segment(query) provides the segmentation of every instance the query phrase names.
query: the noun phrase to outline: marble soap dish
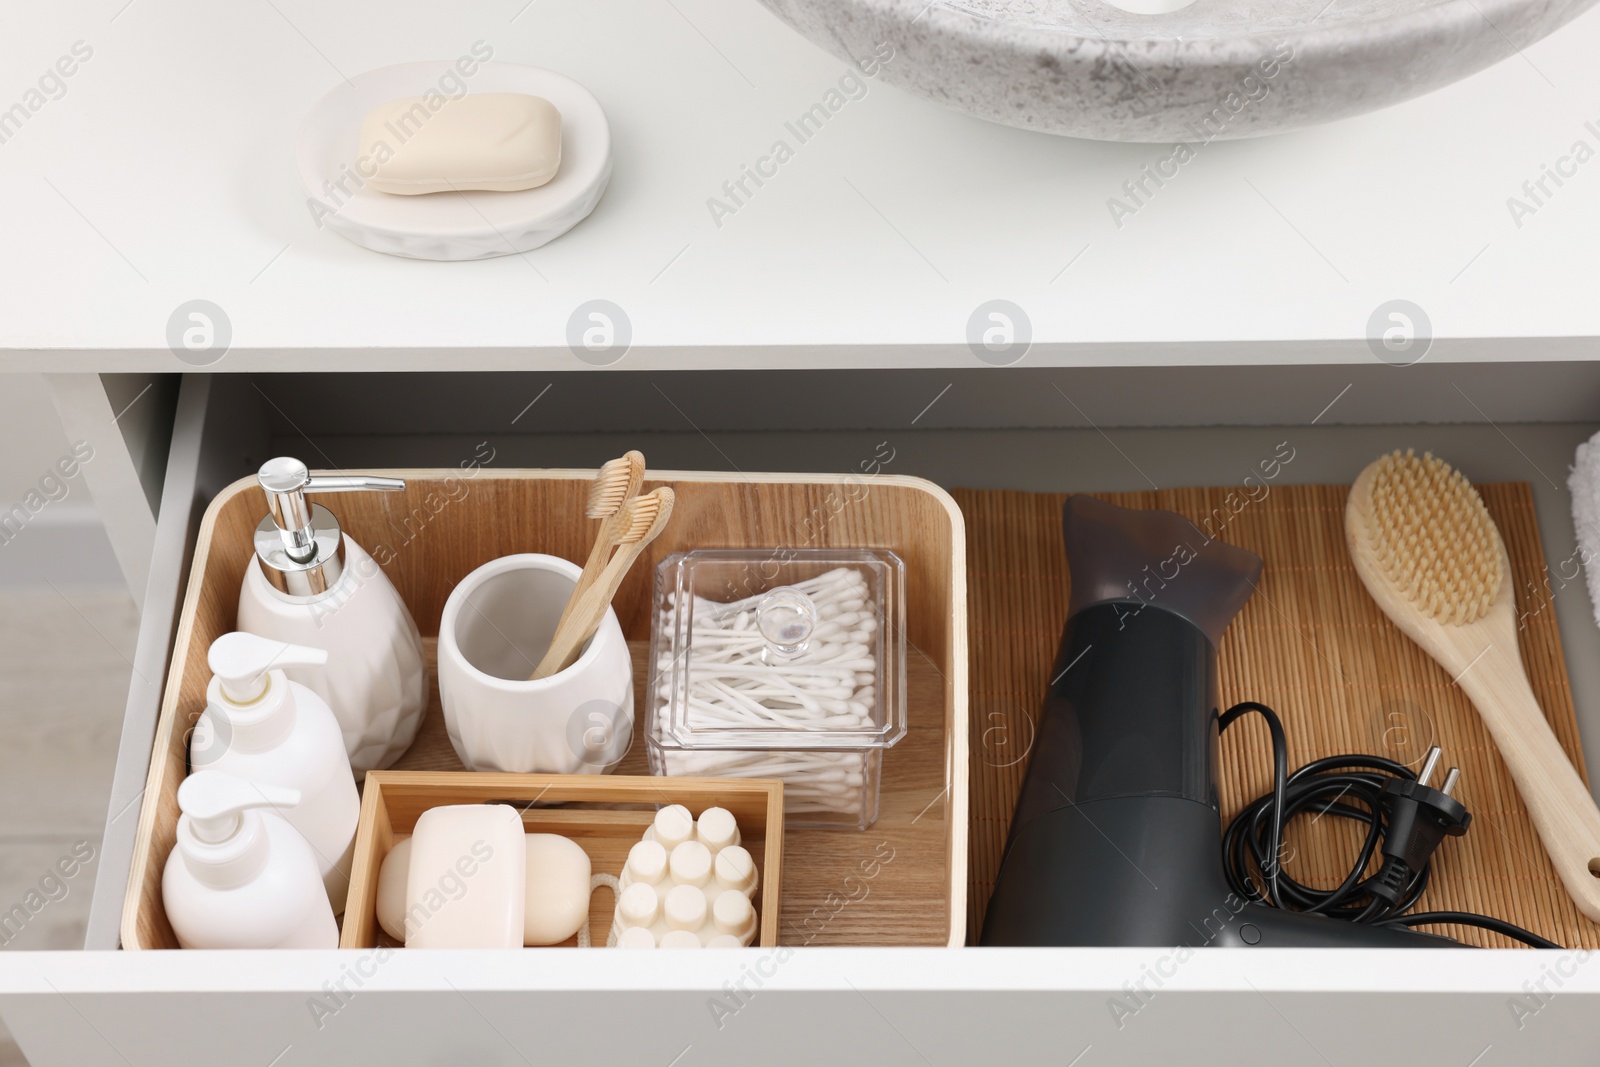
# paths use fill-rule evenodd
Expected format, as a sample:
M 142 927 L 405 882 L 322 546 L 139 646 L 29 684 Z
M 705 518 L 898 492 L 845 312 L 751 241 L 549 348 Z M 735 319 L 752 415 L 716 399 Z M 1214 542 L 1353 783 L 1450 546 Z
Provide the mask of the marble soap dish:
M 1511 56 L 1584 12 L 1595 0 L 1192 0 L 909 0 L 761 0 L 807 38 L 874 77 L 977 117 L 1026 129 L 1099 140 L 1196 144 L 1281 132 L 1385 107 L 1432 91 Z
M 396 65 L 357 75 L 321 99 L 302 124 L 297 145 L 297 167 L 313 221 L 368 249 L 408 258 L 453 261 L 482 259 L 528 252 L 564 234 L 595 210 L 608 185 L 612 165 L 609 126 L 601 105 L 583 86 L 564 76 L 541 68 L 483 60 L 474 54 L 456 59 Z M 399 195 L 375 190 L 369 182 L 377 170 L 374 160 L 361 154 L 363 122 L 373 109 L 408 96 L 422 98 L 440 114 L 460 100 L 501 93 L 529 94 L 547 100 L 560 114 L 560 166 L 548 183 L 515 191 L 470 191 Z M 399 129 L 394 136 L 400 141 L 416 131 Z

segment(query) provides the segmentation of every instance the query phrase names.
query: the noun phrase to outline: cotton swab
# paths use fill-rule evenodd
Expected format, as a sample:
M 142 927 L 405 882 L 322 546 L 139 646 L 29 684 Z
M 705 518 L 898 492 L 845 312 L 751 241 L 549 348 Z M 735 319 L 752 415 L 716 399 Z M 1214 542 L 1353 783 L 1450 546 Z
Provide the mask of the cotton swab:
M 655 664 L 658 682 L 657 734 L 680 727 L 719 736 L 733 744 L 741 731 L 786 731 L 802 746 L 805 732 L 870 729 L 878 683 L 878 618 L 869 608 L 868 584 L 859 572 L 842 566 L 807 580 L 724 603 L 693 595 L 667 598 L 659 624 L 673 639 Z M 863 788 L 873 780 L 881 753 L 849 749 L 704 748 L 687 751 L 668 744 L 659 750 L 667 773 L 784 779 L 786 811 L 859 813 L 867 801 Z M 692 643 L 692 657 L 680 663 L 678 650 L 685 640 Z

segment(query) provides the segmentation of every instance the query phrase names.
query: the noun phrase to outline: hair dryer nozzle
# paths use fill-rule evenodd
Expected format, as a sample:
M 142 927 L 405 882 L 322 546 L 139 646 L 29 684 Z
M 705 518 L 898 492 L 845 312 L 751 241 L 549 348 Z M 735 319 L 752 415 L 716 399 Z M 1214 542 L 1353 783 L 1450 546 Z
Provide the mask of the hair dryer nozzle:
M 1260 556 L 1217 540 L 1184 517 L 1172 511 L 1127 509 L 1084 495 L 1074 495 L 1063 506 L 1063 532 L 1071 579 L 1069 618 L 1098 603 L 1138 601 L 1140 607 L 1157 606 L 1182 616 L 1205 633 L 1213 645 L 1254 592 L 1264 566 Z

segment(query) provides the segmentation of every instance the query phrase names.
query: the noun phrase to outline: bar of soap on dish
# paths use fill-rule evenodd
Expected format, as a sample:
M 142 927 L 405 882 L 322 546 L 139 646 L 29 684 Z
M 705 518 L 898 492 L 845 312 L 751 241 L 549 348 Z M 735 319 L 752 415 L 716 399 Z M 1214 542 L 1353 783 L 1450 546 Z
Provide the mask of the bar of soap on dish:
M 519 191 L 545 185 L 555 177 L 561 162 L 561 115 L 554 105 L 541 97 L 518 93 L 472 93 L 459 97 L 408 97 L 382 105 L 368 113 L 361 127 L 358 168 L 371 188 L 384 193 L 411 195 L 458 190 Z

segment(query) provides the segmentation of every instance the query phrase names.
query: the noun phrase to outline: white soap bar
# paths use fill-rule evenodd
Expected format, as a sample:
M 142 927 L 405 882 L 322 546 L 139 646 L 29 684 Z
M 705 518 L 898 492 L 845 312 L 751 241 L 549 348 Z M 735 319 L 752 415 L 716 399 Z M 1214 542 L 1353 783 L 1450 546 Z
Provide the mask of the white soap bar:
M 590 857 L 576 842 L 556 834 L 527 834 L 526 839 L 526 883 L 523 943 L 527 946 L 557 944 L 574 936 L 587 917 L 592 873 Z M 404 927 L 411 847 L 410 837 L 398 841 L 381 864 L 377 892 L 377 919 L 384 931 L 396 941 L 405 942 Z M 661 868 L 666 867 L 663 854 Z
M 380 192 L 407 195 L 463 190 L 519 191 L 545 185 L 555 177 L 561 161 L 561 116 L 553 104 L 541 97 L 517 93 L 471 93 L 458 97 L 435 95 L 397 99 L 368 112 L 360 130 L 358 168 L 372 188 Z
M 410 837 L 396 843 L 381 863 L 378 881 L 376 909 L 378 923 L 386 933 L 397 942 L 405 942 L 404 921 L 411 849 Z
M 554 945 L 575 935 L 587 917 L 591 888 L 591 863 L 588 854 L 574 842 L 560 835 L 542 833 L 526 835 L 526 887 L 523 944 L 529 946 Z
M 453 805 L 431 808 L 419 816 L 412 835 L 404 922 L 407 948 L 521 948 L 523 943 L 526 890 L 526 837 L 517 811 L 508 805 Z

